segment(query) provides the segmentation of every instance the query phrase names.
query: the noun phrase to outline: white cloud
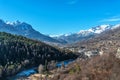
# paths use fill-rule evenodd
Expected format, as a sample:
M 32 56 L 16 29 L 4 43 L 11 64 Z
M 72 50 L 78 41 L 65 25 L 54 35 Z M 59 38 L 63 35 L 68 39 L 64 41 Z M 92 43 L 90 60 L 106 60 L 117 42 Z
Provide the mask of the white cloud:
M 105 19 L 100 22 L 111 22 L 120 21 L 120 18 L 112 18 L 110 19 Z
M 109 18 L 108 18 L 98 21 L 101 22 L 113 22 L 120 21 L 120 16 L 114 16 Z

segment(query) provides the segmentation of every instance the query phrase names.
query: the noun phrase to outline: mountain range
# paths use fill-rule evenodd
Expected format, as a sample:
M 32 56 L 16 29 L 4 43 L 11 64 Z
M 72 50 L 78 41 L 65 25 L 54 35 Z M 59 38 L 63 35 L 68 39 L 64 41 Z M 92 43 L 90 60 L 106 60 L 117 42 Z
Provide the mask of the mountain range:
M 50 37 L 42 34 L 34 29 L 33 29 L 31 25 L 27 23 L 18 21 L 14 22 L 10 23 L 12 22 L 5 22 L 2 20 L 0 20 L 0 30 L 1 32 L 5 32 L 19 35 L 25 36 L 25 37 L 37 40 L 39 40 L 43 42 L 59 43 L 60 43 L 62 42 L 58 41 L 57 40 Z
M 114 75 L 114 73 L 119 74 L 116 72 L 120 72 L 118 64 L 119 64 L 119 59 L 116 59 L 120 57 L 120 48 L 119 50 L 120 44 L 120 24 L 114 25 L 108 25 L 110 24 L 105 25 L 101 25 L 94 27 L 91 28 L 87 30 L 80 30 L 79 32 L 61 35 L 59 36 L 49 36 L 42 34 L 34 29 L 33 29 L 31 25 L 27 23 L 18 21 L 14 22 L 6 22 L 2 20 L 0 20 L 0 79 L 9 76 L 11 76 L 17 73 L 22 70 L 36 66 L 40 64 L 46 65 L 45 67 L 47 71 L 47 65 L 52 64 L 53 60 L 56 61 L 61 61 L 71 59 L 77 59 L 71 64 L 69 64 L 68 69 L 64 67 L 60 69 L 65 71 L 65 72 L 60 71 L 53 71 L 56 72 L 52 74 L 60 73 L 59 77 L 60 75 L 61 77 L 61 72 L 62 72 L 62 75 L 65 75 L 69 77 L 63 80 L 70 79 L 69 74 L 71 77 L 71 73 L 75 78 L 71 80 L 76 80 L 81 78 L 81 75 L 86 74 L 85 76 L 91 75 L 90 77 L 92 76 L 96 69 L 96 74 L 100 74 L 95 76 L 103 75 L 101 76 L 104 77 L 103 74 L 108 75 Z M 62 47 L 59 48 L 50 46 L 44 43 L 53 44 L 67 44 Z M 105 53 L 110 53 L 115 54 L 110 57 Z M 103 73 L 101 73 L 99 69 L 101 69 Z M 51 80 L 56 80 L 58 77 L 57 78 Z M 92 57 L 95 55 L 97 57 Z M 109 63 L 113 63 L 111 64 L 109 66 Z M 108 63 L 107 68 L 106 67 L 106 63 L 107 65 Z M 88 74 L 88 70 L 89 72 L 91 74 Z M 112 74 L 109 74 L 109 70 L 110 72 Z M 76 78 L 76 73 L 78 75 Z M 17 35 L 21 35 L 22 36 L 17 36 Z M 113 79 L 116 80 L 120 80 L 118 79 Z M 86 63 L 88 64 L 86 67 Z M 32 39 L 27 39 L 30 38 Z M 117 51 L 117 56 L 116 54 Z M 97 68 L 96 66 L 97 63 Z M 97 79 L 96 77 L 95 80 Z
M 56 36 L 52 35 L 48 36 L 43 34 L 39 32 L 34 29 L 33 28 L 31 25 L 25 22 L 16 21 L 14 22 L 6 22 L 2 20 L 0 20 L 0 30 L 1 32 L 5 32 L 19 35 L 25 36 L 25 37 L 37 40 L 39 40 L 46 43 L 51 44 L 57 45 L 60 44 L 69 44 L 74 43 L 88 39 L 92 38 L 97 35 L 98 35 L 103 32 L 114 29 L 115 28 L 120 26 L 120 24 L 114 25 L 108 25 L 110 24 L 104 25 L 98 25 L 100 26 L 93 27 L 87 30 L 80 30 L 79 32 L 67 34 L 61 35 L 54 35 Z
M 63 40 L 67 42 L 68 43 L 75 43 L 79 41 L 81 41 L 92 38 L 93 37 L 100 34 L 100 33 L 108 31 L 116 28 L 120 26 L 120 24 L 115 25 L 111 25 L 107 24 L 108 25 L 102 25 L 90 28 L 91 29 L 85 30 L 80 30 L 79 32 L 75 33 L 60 35 L 50 36 L 53 38 L 59 40 Z

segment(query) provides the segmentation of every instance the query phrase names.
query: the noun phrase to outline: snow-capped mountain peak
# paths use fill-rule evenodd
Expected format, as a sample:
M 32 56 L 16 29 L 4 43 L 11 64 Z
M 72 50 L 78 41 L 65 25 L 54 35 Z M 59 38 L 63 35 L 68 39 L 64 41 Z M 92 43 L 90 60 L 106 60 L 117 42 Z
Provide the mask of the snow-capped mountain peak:
M 95 27 L 91 28 L 91 31 L 94 33 L 99 34 L 104 31 L 110 29 L 111 29 L 111 25 L 107 24 L 108 25 L 102 25 Z
M 11 25 L 13 25 L 13 22 L 6 21 L 6 24 Z
M 120 24 L 115 25 L 103 24 L 105 25 L 101 25 L 99 26 L 93 27 L 87 30 L 80 30 L 79 32 L 71 34 L 66 36 L 64 35 L 62 35 L 58 37 L 54 37 L 55 39 L 60 40 L 62 39 L 63 40 L 69 43 L 77 42 L 78 41 L 88 39 L 94 37 L 94 36 L 103 32 L 106 31 L 119 27 L 120 27 Z
M 6 24 L 14 26 L 17 25 L 22 24 L 20 23 L 23 23 L 18 20 L 14 22 L 7 21 L 5 22 Z
M 18 30 L 32 30 L 32 26 L 24 22 L 20 22 L 18 19 L 17 21 L 13 22 L 6 21 L 5 23 L 8 25 L 10 25 L 17 29 Z
M 43 41 L 41 42 L 55 43 L 63 43 L 59 41 L 50 37 L 40 33 L 40 32 L 37 31 L 33 29 L 31 25 L 27 23 L 18 21 L 18 20 L 14 22 L 10 22 L 6 21 L 6 22 L 0 19 L 0 30 L 1 32 L 5 32 L 13 34 L 25 36 L 25 37 L 33 39 Z
M 104 31 L 111 28 L 111 26 L 109 25 L 99 25 L 101 26 L 94 27 L 87 30 L 81 30 L 76 34 L 81 34 L 90 33 L 94 33 L 99 34 Z

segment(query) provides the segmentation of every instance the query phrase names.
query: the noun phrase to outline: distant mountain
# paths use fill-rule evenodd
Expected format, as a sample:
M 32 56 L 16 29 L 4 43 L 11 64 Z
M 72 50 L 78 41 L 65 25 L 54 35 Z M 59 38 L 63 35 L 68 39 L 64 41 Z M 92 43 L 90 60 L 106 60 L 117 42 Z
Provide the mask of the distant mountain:
M 48 36 L 44 35 L 37 31 L 33 29 L 31 25 L 24 22 L 17 21 L 15 22 L 10 23 L 12 22 L 5 22 L 2 20 L 0 20 L 0 30 L 1 32 L 5 32 L 15 34 L 24 36 L 32 39 L 39 40 L 43 42 L 54 43 L 61 43 L 61 42 Z
M 62 40 L 66 41 L 68 43 L 73 43 L 84 40 L 91 38 L 105 31 L 107 31 L 115 28 L 119 26 L 120 26 L 120 24 L 116 24 L 118 25 L 103 25 L 97 26 L 87 30 L 80 30 L 80 32 L 76 33 L 66 34 L 58 36 L 59 35 L 55 36 L 50 36 L 53 37 L 55 39 L 60 40 L 58 41 Z
M 114 25 L 108 25 L 110 24 L 106 25 L 102 25 L 90 28 L 91 29 L 85 30 L 80 30 L 80 31 L 76 33 L 72 33 L 61 35 L 49 35 L 51 36 L 44 35 L 37 31 L 33 29 L 31 25 L 24 22 L 17 21 L 15 22 L 5 22 L 2 20 L 0 20 L 0 30 L 1 32 L 5 32 L 19 35 L 25 36 L 25 37 L 37 40 L 39 40 L 46 43 L 51 44 L 57 45 L 59 46 L 61 44 L 69 44 L 74 43 L 88 39 L 92 38 L 97 35 L 101 33 L 115 28 L 119 26 L 120 26 L 120 24 Z
M 110 30 L 105 31 L 93 37 L 94 38 L 87 39 L 83 41 L 79 41 L 75 43 L 67 45 L 67 47 L 72 48 L 78 52 L 79 52 L 84 49 L 92 51 L 90 50 L 96 50 L 106 53 L 114 53 L 115 54 L 117 50 L 120 46 L 120 25 L 118 24 L 119 25 L 112 26 Z

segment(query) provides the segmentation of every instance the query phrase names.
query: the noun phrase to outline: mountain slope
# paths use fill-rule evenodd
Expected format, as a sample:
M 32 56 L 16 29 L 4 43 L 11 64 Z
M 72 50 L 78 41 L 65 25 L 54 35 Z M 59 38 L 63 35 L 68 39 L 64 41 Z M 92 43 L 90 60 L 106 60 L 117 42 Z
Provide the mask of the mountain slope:
M 40 64 L 45 64 L 46 59 L 48 62 L 52 60 L 59 61 L 68 59 L 73 58 L 76 56 L 74 55 L 70 52 L 64 52 L 63 50 L 59 50 L 55 48 L 38 41 L 33 40 L 25 38 L 25 37 L 13 35 L 7 33 L 1 32 L 0 33 L 0 77 L 4 77 L 12 75 L 18 72 L 23 69 L 28 68 L 35 66 L 38 66 Z M 64 54 L 67 53 L 69 54 Z
M 120 39 L 120 25 L 117 25 L 117 27 L 112 27 L 112 29 L 101 33 L 101 34 L 95 36 L 95 37 L 89 39 L 83 40 L 85 41 L 80 41 L 76 43 L 68 45 L 68 47 L 71 47 L 75 49 L 76 50 L 80 50 L 78 51 L 82 50 L 82 48 L 89 50 L 97 50 L 107 53 L 116 53 L 117 50 L 120 46 L 120 41 L 119 43 Z
M 58 79 L 67 80 L 98 80 L 120 80 L 120 68 L 119 70 L 120 64 L 120 25 L 117 25 L 117 26 L 113 28 L 110 30 L 103 32 L 100 34 L 92 38 L 82 41 L 80 41 L 74 44 L 68 46 L 68 48 L 76 49 L 77 50 L 81 51 L 80 54 L 83 50 L 84 52 L 82 53 L 83 55 L 86 49 L 88 51 L 96 50 L 101 52 L 103 54 L 87 59 L 82 60 L 80 56 L 76 61 L 75 61 L 67 67 L 67 69 L 64 68 L 64 72 L 60 71 L 58 76 L 56 76 L 52 79 L 50 80 L 60 80 Z
M 32 26 L 24 22 L 21 22 L 17 21 L 12 23 L 8 22 L 4 22 L 3 20 L 0 20 L 0 30 L 1 32 L 5 32 L 15 34 L 20 35 L 33 39 L 39 40 L 43 42 L 57 43 L 62 43 L 58 41 L 57 40 L 45 35 L 44 35 L 37 31 L 32 28 Z

